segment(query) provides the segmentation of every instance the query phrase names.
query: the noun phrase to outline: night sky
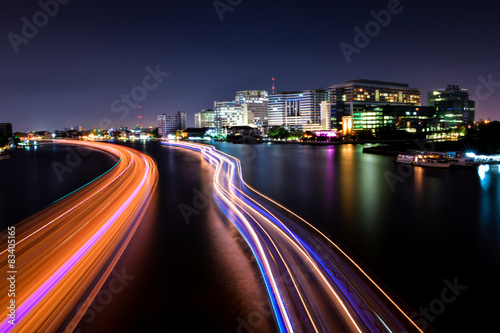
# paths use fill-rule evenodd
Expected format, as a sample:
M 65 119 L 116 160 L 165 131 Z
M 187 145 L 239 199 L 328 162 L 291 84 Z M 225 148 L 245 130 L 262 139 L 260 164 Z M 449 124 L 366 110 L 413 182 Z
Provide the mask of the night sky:
M 386 26 L 371 32 L 372 36 L 368 45 L 361 45 L 348 63 L 339 45 L 343 42 L 355 46 L 355 26 L 363 30 L 374 18 L 369 12 L 385 10 L 396 1 L 293 1 L 223 0 L 217 3 L 231 10 L 217 12 L 212 1 L 96 1 L 60 0 L 58 14 L 44 16 L 36 0 L 4 0 L 0 5 L 0 74 L 0 122 L 12 122 L 15 131 L 51 130 L 80 125 L 89 130 L 98 124 L 105 127 L 134 126 L 137 122 L 138 109 L 133 106 L 140 103 L 144 126 L 156 126 L 156 114 L 184 111 L 188 113 L 188 126 L 194 126 L 194 113 L 213 106 L 213 100 L 233 100 L 236 90 L 255 89 L 271 90 L 271 78 L 276 77 L 276 89 L 280 91 L 324 88 L 348 80 L 361 78 L 409 83 L 411 87 L 421 89 L 425 106 L 427 91 L 455 84 L 468 89 L 478 102 L 476 118 L 499 119 L 500 85 L 499 59 L 500 3 L 496 1 L 468 1 L 467 5 L 454 1 L 419 1 L 402 0 Z M 31 23 L 38 22 L 38 33 L 24 28 L 23 16 Z M 127 105 L 120 101 L 122 94 L 129 95 L 133 92 L 140 99 L 138 103 L 131 97 Z M 153 72 L 159 67 L 158 83 L 152 77 L 144 83 L 148 68 Z M 56 0 L 41 0 L 50 4 Z

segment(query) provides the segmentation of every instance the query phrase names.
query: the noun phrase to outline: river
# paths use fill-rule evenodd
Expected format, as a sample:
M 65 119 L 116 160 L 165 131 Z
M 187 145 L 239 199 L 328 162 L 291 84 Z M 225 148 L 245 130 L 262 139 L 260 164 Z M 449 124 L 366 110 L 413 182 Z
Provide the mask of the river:
M 431 325 L 440 332 L 484 331 L 488 325 L 496 324 L 494 302 L 500 295 L 500 185 L 500 168 L 492 165 L 488 170 L 444 170 L 396 165 L 393 157 L 363 154 L 361 145 L 320 146 L 281 144 L 241 145 L 217 143 L 216 148 L 241 159 L 244 179 L 261 192 L 278 201 L 321 228 L 334 239 L 341 243 L 416 312 L 423 312 Z M 251 255 L 235 229 L 221 213 L 210 195 L 213 170 L 196 152 L 160 146 L 158 142 L 145 143 L 137 142 L 128 145 L 152 155 L 156 159 L 160 173 L 159 187 L 149 212 L 115 270 L 129 277 L 122 291 L 113 294 L 111 300 L 95 302 L 78 327 L 81 332 L 169 331 L 175 327 L 191 332 L 262 332 L 275 330 L 263 287 Z M 114 165 L 114 159 L 98 151 L 82 157 L 82 161 L 60 180 L 53 168 L 54 161 L 65 162 L 68 150 L 50 144 L 28 152 L 15 152 L 10 160 L 0 162 L 0 173 L 3 179 L 0 187 L 2 227 L 13 224 L 88 182 Z

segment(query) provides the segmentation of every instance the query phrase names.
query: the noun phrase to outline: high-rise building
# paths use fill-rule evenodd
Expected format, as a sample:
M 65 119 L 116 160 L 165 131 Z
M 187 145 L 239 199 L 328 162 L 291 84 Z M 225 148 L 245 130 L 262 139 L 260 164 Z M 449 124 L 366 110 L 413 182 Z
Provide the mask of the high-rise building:
M 388 126 L 393 128 L 395 125 L 394 118 L 384 112 L 384 106 L 392 105 L 413 106 L 420 106 L 421 102 L 421 91 L 415 88 L 410 88 L 408 84 L 391 82 L 360 79 L 361 80 L 350 80 L 340 84 L 336 84 L 331 87 L 329 91 L 330 111 L 332 124 L 332 128 L 342 129 L 342 117 L 352 117 L 352 130 L 375 130 L 376 128 Z
M 248 104 L 244 103 L 240 104 L 234 101 L 214 101 L 215 123 L 215 127 L 220 135 L 220 133 L 223 128 L 226 128 L 234 126 L 239 126 L 244 125 L 253 124 L 253 113 L 248 110 Z
M 440 89 L 428 92 L 428 105 L 435 108 L 436 115 L 439 119 L 439 122 L 441 129 L 457 128 L 460 124 L 466 124 L 473 125 L 475 118 L 475 101 L 470 100 L 468 91 L 466 89 L 462 89 L 457 85 L 449 85 L 444 89 Z
M 174 134 L 177 130 L 186 130 L 186 112 L 178 112 L 174 115 L 169 115 L 163 114 L 157 116 L 158 122 L 158 130 L 159 136 L 164 137 L 170 134 Z
M 268 125 L 268 92 L 264 90 L 246 90 L 242 91 L 238 91 L 236 94 L 235 101 L 238 104 L 246 104 L 248 111 L 253 114 L 253 124 L 259 127 L 264 127 Z
M 322 126 L 322 102 L 328 101 L 328 92 L 322 89 L 317 89 L 294 92 L 280 92 L 269 96 L 268 109 L 269 126 L 292 126 L 306 130 L 316 130 L 329 129 Z M 323 103 L 323 110 L 328 104 Z
M 195 113 L 195 128 L 215 128 L 215 111 L 212 109 L 202 109 L 201 112 Z
M 222 129 L 234 126 L 252 125 L 261 128 L 267 126 L 268 122 L 268 93 L 264 90 L 246 90 L 242 91 L 238 91 L 234 101 L 215 101 L 213 110 L 215 115 L 214 120 L 215 127 L 219 135 L 222 134 Z
M 215 127 L 219 135 L 222 134 L 222 129 L 233 126 L 252 125 L 261 128 L 267 126 L 268 122 L 268 93 L 264 90 L 246 90 L 242 91 L 238 91 L 234 101 L 215 101 L 213 110 L 215 115 L 214 120 Z

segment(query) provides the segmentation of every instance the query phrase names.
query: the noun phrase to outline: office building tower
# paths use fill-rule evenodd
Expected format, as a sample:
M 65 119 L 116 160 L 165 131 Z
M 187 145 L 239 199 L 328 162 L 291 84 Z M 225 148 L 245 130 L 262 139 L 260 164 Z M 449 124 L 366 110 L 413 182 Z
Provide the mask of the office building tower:
M 167 114 L 158 115 L 157 120 L 158 118 L 158 132 L 160 137 L 165 137 L 170 134 L 175 134 L 176 131 L 182 130 L 186 130 L 186 112 L 178 112 L 174 115 L 165 115 Z
M 361 80 L 350 80 L 340 84 L 333 85 L 329 90 L 329 96 L 331 119 L 331 127 L 338 130 L 342 129 L 342 117 L 352 117 L 352 123 L 348 122 L 343 122 L 352 125 L 352 131 L 367 130 L 374 130 L 380 127 L 392 127 L 396 126 L 394 117 L 384 111 L 384 107 L 393 105 L 410 106 L 420 106 L 421 102 L 421 91 L 415 88 L 411 88 L 408 84 L 391 82 L 360 79 Z M 415 107 L 415 112 L 420 112 Z
M 235 103 L 242 105 L 245 104 L 247 105 L 247 110 L 253 114 L 253 124 L 260 128 L 268 126 L 268 92 L 264 90 L 245 90 L 243 91 L 237 91 L 235 99 Z
M 228 128 L 234 126 L 253 124 L 253 113 L 248 111 L 248 106 L 246 103 L 242 104 L 239 104 L 234 101 L 214 101 L 215 121 L 215 127 L 220 135 L 220 133 L 223 128 Z
M 201 112 L 195 113 L 195 128 L 215 128 L 215 111 L 212 109 L 203 109 Z
M 436 116 L 439 120 L 439 124 L 442 129 L 456 128 L 461 125 L 473 125 L 475 118 L 475 101 L 470 100 L 468 91 L 459 87 L 458 85 L 449 85 L 444 89 L 440 89 L 428 92 L 428 105 L 434 108 Z
M 269 126 L 290 126 L 305 130 L 311 131 L 324 129 L 322 125 L 322 102 L 328 101 L 328 92 L 322 89 L 316 89 L 314 90 L 309 90 L 293 92 L 279 92 L 273 95 L 269 96 L 268 109 Z M 328 104 L 323 103 L 323 110 L 328 107 Z

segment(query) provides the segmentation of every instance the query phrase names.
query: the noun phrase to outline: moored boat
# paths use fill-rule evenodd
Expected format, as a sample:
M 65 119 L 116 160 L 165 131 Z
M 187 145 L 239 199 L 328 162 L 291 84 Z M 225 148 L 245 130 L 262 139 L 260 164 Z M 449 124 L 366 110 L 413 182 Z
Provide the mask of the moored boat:
M 451 166 L 451 162 L 447 159 L 443 158 L 422 158 L 415 162 L 415 165 L 437 168 L 448 168 Z
M 477 156 L 471 153 L 464 154 L 459 152 L 443 152 L 423 151 L 413 150 L 408 153 L 403 153 L 399 154 L 396 160 L 397 163 L 408 164 L 420 166 L 439 168 L 476 168 L 482 164 L 500 164 L 500 155 L 497 159 L 497 155 L 491 156 L 482 156 L 484 155 Z
M 458 157 L 456 158 L 452 158 L 450 159 L 451 163 L 451 167 L 460 168 L 477 168 L 482 163 L 474 161 L 474 158 L 464 157 Z
M 413 164 L 415 165 L 428 167 L 439 168 L 449 168 L 451 164 L 450 160 L 445 153 L 425 151 L 416 151 L 415 153 L 414 160 Z
M 413 164 L 415 157 L 415 155 L 407 154 L 399 154 L 396 160 L 397 163 L 408 164 Z

